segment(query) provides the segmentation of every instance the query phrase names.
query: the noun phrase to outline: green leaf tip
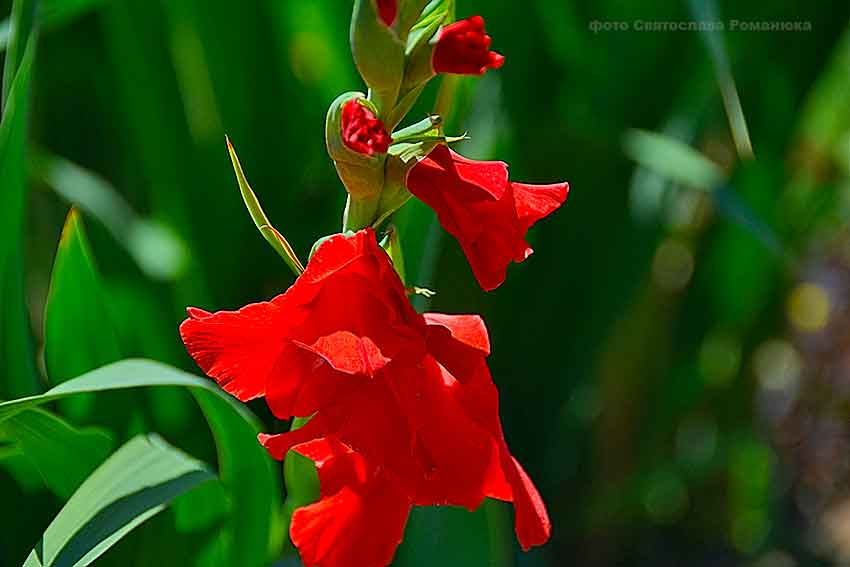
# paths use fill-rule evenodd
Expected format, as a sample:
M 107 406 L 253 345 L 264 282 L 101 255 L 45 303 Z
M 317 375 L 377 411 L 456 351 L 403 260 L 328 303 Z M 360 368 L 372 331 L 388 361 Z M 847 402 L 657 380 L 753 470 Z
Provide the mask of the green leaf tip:
M 243 200 L 255 225 L 265 239 L 284 260 L 296 276 L 300 275 L 305 269 L 292 247 L 282 234 L 276 229 L 271 224 L 246 178 L 235 150 L 228 136 L 225 136 L 225 140 Z

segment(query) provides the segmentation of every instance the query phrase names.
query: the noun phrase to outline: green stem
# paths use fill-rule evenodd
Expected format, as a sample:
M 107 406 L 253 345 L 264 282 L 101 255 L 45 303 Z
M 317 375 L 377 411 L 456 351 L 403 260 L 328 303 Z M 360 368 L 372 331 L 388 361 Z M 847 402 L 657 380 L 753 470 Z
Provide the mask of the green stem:
M 379 198 L 375 197 L 364 199 L 355 199 L 349 194 L 343 216 L 343 231 L 356 231 L 371 225 L 376 221 L 379 202 Z

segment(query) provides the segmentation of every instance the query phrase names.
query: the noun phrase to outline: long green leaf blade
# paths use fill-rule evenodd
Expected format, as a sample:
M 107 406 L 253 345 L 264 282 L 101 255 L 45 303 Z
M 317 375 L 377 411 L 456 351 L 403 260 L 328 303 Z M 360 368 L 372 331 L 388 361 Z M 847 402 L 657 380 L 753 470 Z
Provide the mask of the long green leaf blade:
M 90 564 L 134 528 L 164 509 L 172 499 L 203 482 L 213 479 L 214 475 L 204 464 L 180 452 L 155 435 L 135 437 L 117 451 L 82 484 L 52 522 L 25 563 L 24 567 L 44 566 L 83 567 Z
M 25 152 L 26 142 L 28 99 L 32 66 L 36 42 L 35 35 L 31 35 L 3 105 L 0 126 L 0 178 L 2 185 L 0 192 L 0 368 L 4 368 L 7 378 L 0 383 L 0 399 L 32 394 L 39 390 L 34 367 L 30 335 L 24 297 L 23 252 L 23 236 L 26 205 L 27 178 Z M 7 70 L 14 59 L 7 57 Z

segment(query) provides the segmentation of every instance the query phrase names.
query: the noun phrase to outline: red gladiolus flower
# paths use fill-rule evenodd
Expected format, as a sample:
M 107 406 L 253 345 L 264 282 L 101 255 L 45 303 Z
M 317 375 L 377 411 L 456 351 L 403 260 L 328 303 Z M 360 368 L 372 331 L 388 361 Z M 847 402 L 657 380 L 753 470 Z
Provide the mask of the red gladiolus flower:
M 398 0 L 376 0 L 379 17 L 386 26 L 392 26 L 396 18 L 398 9 Z
M 336 567 L 346 565 L 381 567 L 389 563 L 402 536 L 411 505 L 456 505 L 475 509 L 486 496 L 514 502 L 516 531 L 523 549 L 546 542 L 551 528 L 542 499 L 507 447 L 499 422 L 498 395 L 486 364 L 490 343 L 481 318 L 469 315 L 417 314 L 411 307 L 398 276 L 370 228 L 349 237 L 338 235 L 322 243 L 293 287 L 269 302 L 250 305 L 236 312 L 209 313 L 192 309 L 180 330 L 187 349 L 203 370 L 243 401 L 263 394 L 276 417 L 312 416 L 305 426 L 285 434 L 259 436 L 273 457 L 280 459 L 291 449 L 317 462 L 321 487 L 320 501 L 295 512 L 289 530 L 306 566 Z
M 533 252 L 524 238 L 529 228 L 558 208 L 567 198 L 569 187 L 567 183 L 544 185 L 528 185 L 509 181 L 507 166 L 504 162 L 469 160 L 457 154 L 444 145 L 438 145 L 428 156 L 413 167 L 406 178 L 409 191 L 434 209 L 443 227 L 458 240 L 481 287 L 489 292 L 503 283 L 510 261 L 521 262 Z
M 432 65 L 435 72 L 475 75 L 481 75 L 488 69 L 496 69 L 502 66 L 504 62 L 504 56 L 489 50 L 491 39 L 485 32 L 484 20 L 479 16 L 473 16 L 464 20 L 458 21 L 442 28 L 432 55 Z
M 370 155 L 377 153 L 387 153 L 391 141 L 391 137 L 386 130 L 382 121 L 376 117 L 374 113 L 355 98 L 347 102 L 343 107 L 341 121 L 342 139 L 347 147 L 357 152 Z

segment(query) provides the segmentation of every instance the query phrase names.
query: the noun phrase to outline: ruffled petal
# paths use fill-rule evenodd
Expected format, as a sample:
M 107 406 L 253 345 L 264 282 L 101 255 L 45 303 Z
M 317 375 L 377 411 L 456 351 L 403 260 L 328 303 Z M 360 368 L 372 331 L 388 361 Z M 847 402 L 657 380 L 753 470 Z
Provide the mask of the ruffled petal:
M 277 365 L 272 373 L 276 378 L 267 385 L 266 399 L 271 411 L 280 419 L 288 419 L 293 416 L 306 417 L 344 397 L 360 386 L 362 380 L 373 377 L 375 373 L 384 367 L 389 361 L 369 338 L 362 338 L 346 331 L 340 331 L 320 338 L 310 346 L 297 341 L 292 341 L 284 346 Z
M 534 185 L 510 182 L 505 162 L 471 160 L 457 154 L 444 145 L 438 145 L 408 172 L 406 183 L 411 193 L 434 209 L 442 226 L 458 240 L 481 287 L 488 291 L 496 288 L 504 282 L 508 265 L 512 262 L 523 262 L 533 251 L 525 240 L 525 234 L 533 224 L 559 207 L 567 197 L 568 184 Z
M 340 332 L 320 339 L 313 345 L 305 345 L 296 341 L 289 342 L 283 348 L 277 364 L 272 371 L 273 378 L 267 385 L 266 400 L 273 413 L 280 419 L 288 419 L 292 417 L 306 417 L 332 405 L 361 388 L 364 381 L 386 361 L 374 345 L 357 349 L 360 339 L 346 332 Z M 321 347 L 332 348 L 338 338 L 344 336 L 343 342 L 353 338 L 355 342 L 349 345 L 355 349 L 351 352 L 322 352 Z M 372 360 L 362 360 L 362 356 L 369 357 L 371 352 Z
M 283 460 L 286 456 L 287 452 L 297 445 L 309 442 L 327 435 L 335 428 L 333 424 L 329 424 L 327 419 L 321 415 L 316 415 L 310 419 L 300 427 L 281 434 L 268 434 L 262 433 L 257 436 L 260 443 L 275 460 Z
M 389 564 L 401 540 L 412 503 L 410 497 L 392 477 L 382 470 L 371 466 L 363 457 L 345 445 L 331 438 L 327 438 L 296 446 L 294 450 L 316 462 L 320 481 L 321 499 L 315 504 L 298 509 L 293 515 L 290 530 L 291 539 L 298 549 L 305 567 L 383 567 Z
M 296 342 L 301 347 L 314 353 L 324 359 L 334 370 L 353 375 L 359 374 L 371 377 L 391 360 L 384 356 L 372 340 L 367 337 L 359 337 L 347 331 L 340 331 L 329 335 L 321 337 L 312 345 L 303 345 Z
M 524 231 L 528 229 L 539 220 L 547 216 L 556 210 L 566 201 L 569 191 L 569 184 L 565 182 L 556 184 L 542 185 L 536 185 L 517 183 L 511 183 L 513 190 L 518 219 L 523 225 Z
M 471 417 L 462 406 L 458 390 L 463 386 L 447 371 L 432 359 L 426 361 L 417 386 L 417 449 L 422 469 L 422 478 L 417 490 L 416 503 L 420 505 L 457 505 L 473 510 L 479 506 L 487 493 L 501 488 L 500 493 L 505 494 L 503 476 L 491 477 L 490 473 L 498 468 L 493 465 L 499 462 L 498 448 L 489 432 Z
M 283 312 L 284 296 L 279 296 L 270 302 L 250 304 L 237 311 L 221 311 L 214 313 L 195 308 L 186 309 L 190 317 L 180 325 L 181 337 L 189 353 L 203 371 L 218 382 L 223 389 L 244 402 L 264 395 L 267 381 L 281 353 L 288 325 Z
M 512 502 L 515 508 L 515 528 L 519 541 L 524 549 L 545 543 L 550 536 L 551 524 L 544 504 L 537 490 L 527 474 L 511 454 L 504 437 L 499 416 L 499 395 L 484 358 L 485 352 L 469 347 L 469 339 L 479 337 L 479 333 L 487 331 L 477 327 L 472 319 L 462 320 L 456 326 L 449 315 L 448 319 L 440 320 L 448 325 L 429 325 L 428 349 L 432 355 L 456 381 L 446 390 L 457 400 L 458 408 L 451 411 L 462 414 L 484 431 L 495 455 L 495 459 L 491 459 L 482 488 L 486 496 Z M 460 418 L 453 417 L 454 427 L 469 435 L 470 426 L 459 426 Z M 440 321 L 428 314 L 425 319 L 430 323 Z M 429 404 L 435 408 L 440 407 L 433 400 Z M 446 332 L 454 326 L 454 333 Z M 452 383 L 447 377 L 444 382 Z
M 321 243 L 310 260 L 305 270 L 299 277 L 293 288 L 303 287 L 323 281 L 361 259 L 374 255 L 379 249 L 372 228 L 367 228 L 351 235 L 339 234 L 331 236 Z
M 546 507 L 538 491 L 530 478 L 516 459 L 510 455 L 505 444 L 502 451 L 502 467 L 506 474 L 511 490 L 511 498 L 515 511 L 515 530 L 522 549 L 526 551 L 534 546 L 542 545 L 547 542 L 551 534 L 551 524 Z M 504 499 L 494 493 L 491 497 Z
M 477 315 L 456 315 L 436 313 L 425 313 L 423 316 L 427 324 L 432 327 L 441 327 L 449 331 L 452 339 L 481 352 L 485 355 L 490 355 L 490 347 L 489 336 L 483 319 Z

